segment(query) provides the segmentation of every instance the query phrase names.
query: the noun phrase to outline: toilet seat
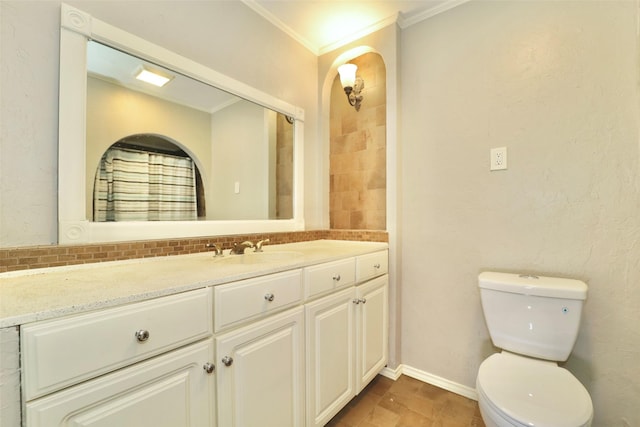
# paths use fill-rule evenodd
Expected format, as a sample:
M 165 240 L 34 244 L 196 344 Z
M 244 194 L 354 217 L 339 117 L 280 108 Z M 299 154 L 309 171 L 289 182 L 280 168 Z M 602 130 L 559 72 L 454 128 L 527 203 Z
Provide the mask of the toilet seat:
M 481 364 L 478 374 L 477 383 L 479 398 L 501 416 L 515 426 L 558 427 L 581 427 L 590 425 L 593 414 L 593 408 L 590 396 L 582 384 L 568 371 L 552 362 L 529 358 L 506 352 L 493 354 Z

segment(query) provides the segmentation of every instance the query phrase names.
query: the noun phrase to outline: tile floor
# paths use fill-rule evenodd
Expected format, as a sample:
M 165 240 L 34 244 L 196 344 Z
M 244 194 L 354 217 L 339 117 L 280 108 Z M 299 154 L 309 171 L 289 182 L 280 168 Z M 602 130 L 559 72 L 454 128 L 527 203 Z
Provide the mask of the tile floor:
M 461 396 L 403 375 L 395 381 L 379 375 L 357 396 L 328 423 L 326 427 L 484 427 L 476 401 Z

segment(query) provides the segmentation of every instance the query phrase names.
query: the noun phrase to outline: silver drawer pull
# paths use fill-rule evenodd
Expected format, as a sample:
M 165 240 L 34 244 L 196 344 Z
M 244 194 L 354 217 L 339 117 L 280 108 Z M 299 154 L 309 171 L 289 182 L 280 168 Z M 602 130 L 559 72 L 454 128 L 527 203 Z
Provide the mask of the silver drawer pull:
M 210 374 L 214 372 L 215 368 L 215 365 L 212 363 L 208 362 L 204 364 L 203 369 L 204 369 L 206 373 Z
M 379 269 L 381 267 L 380 263 L 376 263 L 375 265 L 374 263 L 374 268 Z
M 233 358 L 229 356 L 226 356 L 222 358 L 222 362 L 224 365 L 228 367 L 232 365 L 233 363 Z
M 135 332 L 135 336 L 139 343 L 140 342 L 144 342 L 148 340 L 150 336 L 150 334 L 148 330 L 141 329 Z
M 341 278 L 340 274 L 337 274 L 333 276 L 333 280 L 336 281 L 340 281 L 341 279 Z
M 266 295 L 265 293 L 264 299 L 269 302 L 270 302 L 274 301 L 275 295 L 271 293 L 267 293 Z

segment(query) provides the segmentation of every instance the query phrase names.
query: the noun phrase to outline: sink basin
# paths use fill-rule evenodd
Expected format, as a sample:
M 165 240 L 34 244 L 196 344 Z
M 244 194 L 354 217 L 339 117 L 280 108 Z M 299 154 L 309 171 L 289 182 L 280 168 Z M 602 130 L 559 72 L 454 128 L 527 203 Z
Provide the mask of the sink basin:
M 214 258 L 215 262 L 226 264 L 255 264 L 272 263 L 294 261 L 303 257 L 302 252 L 288 251 L 270 251 L 266 252 L 247 252 L 242 255 L 230 254 L 223 257 Z

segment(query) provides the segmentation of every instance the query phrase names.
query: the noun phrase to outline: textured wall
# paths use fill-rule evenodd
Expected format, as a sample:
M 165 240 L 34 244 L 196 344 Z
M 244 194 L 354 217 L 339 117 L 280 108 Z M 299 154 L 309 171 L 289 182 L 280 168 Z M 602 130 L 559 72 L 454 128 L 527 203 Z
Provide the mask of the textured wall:
M 330 227 L 336 229 L 355 229 L 386 230 L 386 72 L 384 62 L 378 53 L 368 53 L 348 61 L 358 66 L 357 76 L 364 80 L 363 99 L 360 110 L 358 111 L 348 103 L 338 75 L 334 81 L 331 93 L 330 122 Z
M 638 1 L 536 2 L 473 1 L 404 30 L 401 39 L 401 126 L 403 157 L 401 342 L 403 363 L 474 388 L 478 365 L 493 350 L 482 316 L 476 277 L 482 270 L 519 271 L 579 278 L 589 283 L 589 294 L 575 351 L 566 365 L 589 389 L 595 405 L 594 426 L 640 426 L 640 328 L 640 194 Z M 489 148 L 508 146 L 508 171 L 489 172 Z

